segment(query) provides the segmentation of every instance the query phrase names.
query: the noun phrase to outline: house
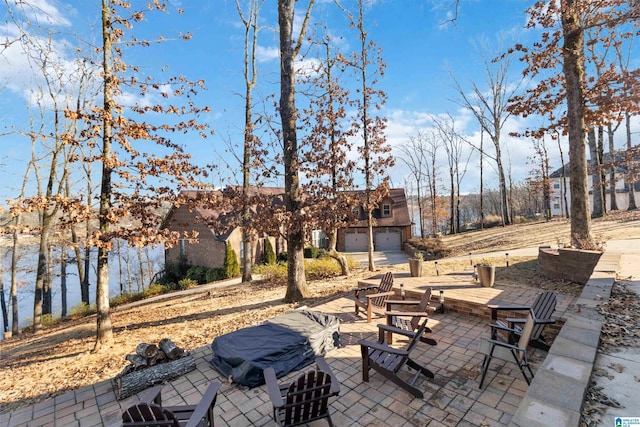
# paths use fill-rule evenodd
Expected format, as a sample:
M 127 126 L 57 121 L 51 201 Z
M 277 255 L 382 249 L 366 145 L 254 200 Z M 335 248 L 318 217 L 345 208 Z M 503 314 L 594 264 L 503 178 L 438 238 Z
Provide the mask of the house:
M 194 191 L 185 191 L 180 194 L 190 202 L 177 207 L 173 206 L 167 214 L 162 227 L 182 234 L 195 231 L 199 234 L 196 239 L 180 239 L 178 245 L 165 250 L 165 263 L 176 262 L 181 258 L 186 258 L 189 264 L 209 268 L 222 268 L 224 261 L 226 245 L 228 241 L 241 261 L 245 250 L 242 239 L 242 231 L 240 227 L 234 225 L 239 215 L 227 213 L 233 211 L 232 207 L 224 208 L 210 206 L 204 200 L 223 196 L 223 192 L 217 191 L 202 192 Z M 278 253 L 286 250 L 286 242 L 280 237 L 279 233 L 273 232 L 273 236 L 267 237 L 263 234 L 253 236 L 253 242 L 250 249 L 252 253 L 252 263 L 259 263 L 262 259 L 265 238 L 269 238 L 274 249 Z M 269 206 L 282 206 L 284 189 L 279 187 L 253 187 L 251 196 L 260 196 Z M 253 205 L 251 209 L 254 215 L 261 209 L 266 208 Z
M 378 251 L 393 250 L 403 250 L 404 243 L 411 238 L 411 229 L 412 225 L 404 189 L 390 189 L 389 194 L 379 203 L 379 207 L 372 212 L 374 220 L 373 232 L 374 250 Z M 337 250 L 344 252 L 366 252 L 368 248 L 368 234 L 367 213 L 361 204 L 353 205 L 352 213 L 357 220 L 349 226 L 338 230 L 337 243 Z M 355 191 L 356 198 L 362 199 L 365 191 Z
M 554 216 L 562 216 L 565 211 L 565 197 L 563 196 L 566 192 L 566 208 L 570 213 L 571 205 L 570 179 L 569 164 L 564 165 L 564 176 L 562 167 L 550 174 L 551 200 L 551 214 Z M 627 209 L 629 205 L 629 193 L 630 187 L 625 181 L 625 177 L 627 170 L 625 163 L 619 161 L 616 170 L 615 199 L 618 209 L 623 210 Z M 589 189 L 590 208 L 593 212 L 593 175 L 587 175 L 587 185 Z M 636 203 L 640 203 L 640 181 L 636 181 L 633 186 Z M 606 194 L 605 198 L 607 211 L 610 210 L 611 199 L 610 195 L 611 191 L 608 183 L 606 183 Z M 609 163 L 609 153 L 605 153 L 604 164 Z M 625 152 L 620 152 L 615 156 L 619 159 Z M 606 174 L 606 178 L 609 179 L 609 172 L 607 168 Z M 589 167 L 592 168 L 593 162 L 589 161 Z
M 189 264 L 210 268 L 221 268 L 223 264 L 227 241 L 241 260 L 245 250 L 242 239 L 242 231 L 238 223 L 239 212 L 228 204 L 226 208 L 208 206 L 207 199 L 232 200 L 238 195 L 236 188 L 235 196 L 227 197 L 228 193 L 187 191 L 180 194 L 192 202 L 170 208 L 162 227 L 181 234 L 199 232 L 196 239 L 180 239 L 178 246 L 165 249 L 165 263 L 176 262 L 181 258 L 186 258 Z M 404 189 L 391 189 L 388 196 L 383 199 L 373 214 L 375 221 L 373 232 L 375 250 L 403 250 L 403 245 L 411 236 L 411 222 Z M 356 204 L 351 211 L 356 220 L 349 226 L 338 230 L 337 243 L 337 250 L 345 252 L 367 251 L 367 224 L 366 213 L 361 204 Z M 284 189 L 279 187 L 252 187 L 251 193 L 258 201 L 251 208 L 253 213 L 276 211 L 284 206 Z M 269 238 L 276 254 L 286 251 L 286 243 L 283 231 L 274 229 L 268 235 L 256 233 L 253 237 L 251 248 L 251 257 L 254 264 L 261 262 L 266 238 Z M 309 237 L 309 244 L 318 247 L 324 247 L 326 241 L 324 233 L 318 230 L 312 230 Z M 354 198 L 362 200 L 365 191 L 353 191 Z

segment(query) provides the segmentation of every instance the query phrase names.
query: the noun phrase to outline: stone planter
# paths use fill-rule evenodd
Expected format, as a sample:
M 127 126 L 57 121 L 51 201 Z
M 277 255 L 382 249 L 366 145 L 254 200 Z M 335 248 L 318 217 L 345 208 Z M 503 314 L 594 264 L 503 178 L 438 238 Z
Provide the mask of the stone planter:
M 410 258 L 409 261 L 410 271 L 411 277 L 420 277 L 422 276 L 422 272 L 423 260 L 419 259 Z
M 487 287 L 493 287 L 495 280 L 495 265 L 478 265 L 477 268 L 479 281 L 482 286 Z

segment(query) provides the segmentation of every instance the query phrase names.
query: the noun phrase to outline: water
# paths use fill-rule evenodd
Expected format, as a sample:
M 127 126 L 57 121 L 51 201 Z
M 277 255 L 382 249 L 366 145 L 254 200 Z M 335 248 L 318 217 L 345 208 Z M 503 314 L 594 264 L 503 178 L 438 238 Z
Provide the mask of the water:
M 164 251 L 162 246 L 154 248 L 143 248 L 142 252 L 144 276 L 144 285 L 141 280 L 138 249 L 122 243 L 120 247 L 120 257 L 116 247 L 109 255 L 109 294 L 111 298 L 121 294 L 121 288 L 126 293 L 130 291 L 138 292 L 147 287 L 154 274 L 162 269 L 164 265 Z M 38 245 L 32 244 L 21 248 L 19 254 L 17 279 L 18 283 L 18 309 L 19 327 L 23 328 L 32 324 Z M 72 307 L 79 305 L 81 301 L 81 292 L 77 266 L 74 262 L 70 261 L 75 258 L 73 251 L 69 251 L 67 255 L 67 314 L 70 314 Z M 60 262 L 61 254 L 59 250 L 54 250 L 52 256 L 54 262 L 52 284 L 52 310 L 54 318 L 59 318 L 62 310 L 62 299 L 60 269 Z M 6 240 L 0 247 L 0 254 L 2 254 L 2 280 L 4 287 L 5 299 L 9 316 L 9 325 L 7 329 L 11 330 L 12 320 L 10 302 L 10 293 L 11 279 L 10 275 L 11 257 L 11 247 L 6 245 Z M 91 252 L 91 264 L 89 272 L 89 291 L 91 304 L 95 304 L 96 282 L 96 265 L 97 249 Z

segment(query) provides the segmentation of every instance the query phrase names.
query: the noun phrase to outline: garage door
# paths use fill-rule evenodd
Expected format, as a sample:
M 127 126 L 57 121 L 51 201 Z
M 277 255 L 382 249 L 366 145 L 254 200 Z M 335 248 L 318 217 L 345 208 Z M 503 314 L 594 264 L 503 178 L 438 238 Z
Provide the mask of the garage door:
M 367 233 L 345 233 L 345 252 L 365 252 L 368 250 Z
M 400 232 L 387 231 L 385 232 L 376 232 L 375 237 L 375 245 L 376 251 L 397 251 L 401 250 L 401 241 Z

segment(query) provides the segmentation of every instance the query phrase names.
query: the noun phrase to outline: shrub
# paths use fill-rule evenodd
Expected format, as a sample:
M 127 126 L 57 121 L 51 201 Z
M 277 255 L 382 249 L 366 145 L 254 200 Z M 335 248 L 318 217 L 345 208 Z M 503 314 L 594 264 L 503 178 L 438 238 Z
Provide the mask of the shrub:
M 205 279 L 207 283 L 218 281 L 224 279 L 224 270 L 221 268 L 210 268 L 212 269 L 207 269 L 205 275 Z
M 50 313 L 46 313 L 48 314 L 42 314 L 41 321 L 41 323 L 43 328 L 47 328 L 53 326 L 58 322 L 59 322 L 59 319 L 54 319 L 52 314 Z
M 340 267 L 337 261 L 332 258 L 327 257 L 323 258 L 309 260 L 305 260 L 305 275 L 307 279 L 318 279 L 336 276 L 340 275 L 341 271 Z
M 445 257 L 449 255 L 451 251 L 445 246 L 441 239 L 437 238 L 427 238 L 423 239 L 415 238 L 408 242 L 415 247 L 419 251 L 423 251 L 427 259 L 432 259 Z
M 265 280 L 274 283 L 287 282 L 287 265 L 278 263 L 278 264 L 259 265 L 254 268 L 253 272 L 261 276 Z
M 189 263 L 186 257 L 181 256 L 178 261 L 166 263 L 164 270 L 161 272 L 156 280 L 156 283 L 161 284 L 166 284 L 175 283 L 187 276 L 187 271 L 192 267 Z
M 318 258 L 319 252 L 319 248 L 313 247 L 305 247 L 304 250 L 304 257 L 313 259 L 314 258 Z
M 82 317 L 96 313 L 97 309 L 95 304 L 91 306 L 83 302 L 81 302 L 71 308 L 70 312 L 71 316 L 76 317 Z
M 175 290 L 184 290 L 198 285 L 198 283 L 195 279 L 186 278 L 181 280 L 178 283 L 177 289 Z
M 265 238 L 265 239 L 263 255 L 263 263 L 268 265 L 271 264 L 275 264 L 276 262 L 276 255 L 275 253 L 272 245 L 269 238 Z
M 347 265 L 349 269 L 349 271 L 353 271 L 358 268 L 359 268 L 361 263 L 355 259 L 351 256 L 346 255 Z
M 110 298 L 109 302 L 110 306 L 114 307 L 136 301 L 144 298 L 144 295 L 141 293 L 136 293 L 130 294 L 124 293 L 111 298 Z
M 230 242 L 227 242 L 223 267 L 224 275 L 225 278 L 231 278 L 236 277 L 240 275 L 240 269 L 236 253 L 231 246 Z
M 207 272 L 206 268 L 198 266 L 190 266 L 186 272 L 185 278 L 190 279 L 194 281 L 198 284 L 203 284 L 207 282 L 206 277 L 206 272 Z
M 171 284 L 163 285 L 155 284 L 150 286 L 142 292 L 142 296 L 145 298 L 154 296 L 158 295 L 174 290 L 179 290 L 178 286 L 174 283 L 169 283 Z

